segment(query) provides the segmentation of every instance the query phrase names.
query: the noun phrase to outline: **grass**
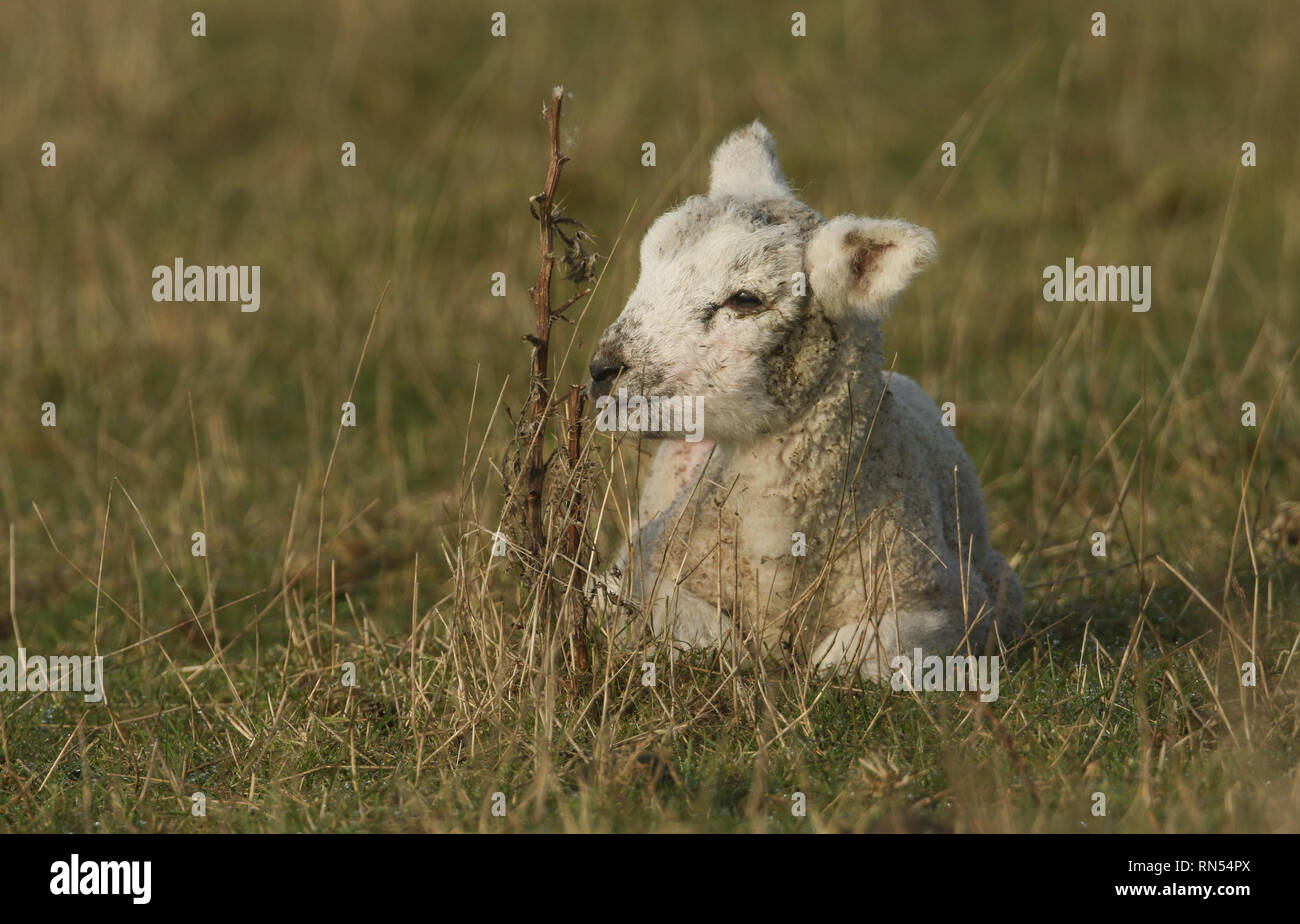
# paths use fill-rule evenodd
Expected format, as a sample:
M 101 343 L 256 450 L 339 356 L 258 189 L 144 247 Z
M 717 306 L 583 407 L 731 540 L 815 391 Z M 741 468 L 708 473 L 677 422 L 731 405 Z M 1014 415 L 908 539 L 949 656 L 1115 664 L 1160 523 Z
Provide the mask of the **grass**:
M 0 621 L 0 652 L 65 653 L 105 653 L 107 707 L 70 694 L 0 694 L 0 831 L 1290 831 L 1300 830 L 1300 710 L 1294 656 L 1300 643 L 1300 564 L 1258 538 L 1279 504 L 1300 492 L 1294 359 L 1300 269 L 1296 25 L 1288 3 L 1152 2 L 1111 11 L 1105 40 L 1088 36 L 1089 4 L 807 4 L 808 38 L 790 38 L 788 8 L 763 3 L 744 12 L 674 1 L 631 9 L 577 2 L 509 10 L 507 38 L 488 36 L 492 4 L 232 2 L 208 10 L 208 38 L 189 36 L 189 13 L 164 2 L 12 5 L 1 8 L 3 273 L 0 277 L 0 496 L 13 615 Z M 537 232 L 526 208 L 546 169 L 542 104 L 554 83 L 567 85 L 565 208 L 593 229 L 610 260 L 555 381 L 580 382 L 591 346 L 636 280 L 636 242 L 663 207 L 705 186 L 710 145 L 756 115 L 775 133 L 787 174 L 819 211 L 898 215 L 933 228 L 944 255 L 900 300 L 886 329 L 886 351 L 937 400 L 958 404 L 958 434 L 981 474 L 993 537 L 1027 584 L 1032 635 L 1012 652 L 1001 698 L 988 707 L 770 671 L 739 673 L 704 656 L 661 670 L 656 687 L 639 685 L 641 656 L 594 644 L 594 683 L 572 685 L 512 573 L 487 553 L 500 505 L 499 461 L 523 392 Z M 1154 308 L 1043 303 L 1040 269 L 1065 259 L 1153 265 Z M 262 265 L 262 310 L 152 302 L 150 270 L 181 255 L 190 262 Z M 605 501 L 601 549 L 615 546 L 623 478 Z M 354 375 L 359 427 L 337 427 Z M 207 527 L 208 558 L 190 556 L 190 533 Z M 958 167 L 939 167 L 939 144 L 957 142 Z M 1088 552 L 1094 530 L 1110 536 L 1104 562 Z M 357 142 L 358 167 L 339 166 L 342 141 Z M 44 140 L 58 143 L 58 167 L 39 166 Z M 1258 167 L 1239 167 L 1244 140 L 1258 145 Z M 1259 427 L 1241 426 L 1241 402 L 1258 404 Z M 58 427 L 39 426 L 43 401 L 57 403 Z M 1259 664 L 1259 686 L 1239 683 L 1244 660 Z M 639 164 L 645 140 L 657 143 L 657 167 Z M 508 278 L 506 299 L 489 296 L 495 271 Z M 340 686 L 343 663 L 356 665 L 359 686 Z M 791 814 L 793 792 L 807 795 L 807 817 Z

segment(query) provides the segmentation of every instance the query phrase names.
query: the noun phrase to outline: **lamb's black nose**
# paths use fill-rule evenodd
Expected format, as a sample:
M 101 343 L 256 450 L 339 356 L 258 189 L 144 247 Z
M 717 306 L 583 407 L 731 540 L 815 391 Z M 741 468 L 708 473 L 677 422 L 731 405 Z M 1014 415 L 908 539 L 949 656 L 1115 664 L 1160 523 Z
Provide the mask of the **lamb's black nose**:
M 589 368 L 592 380 L 590 390 L 592 397 L 599 397 L 609 393 L 616 378 L 623 372 L 625 367 L 619 362 L 610 361 L 602 357 L 592 359 Z

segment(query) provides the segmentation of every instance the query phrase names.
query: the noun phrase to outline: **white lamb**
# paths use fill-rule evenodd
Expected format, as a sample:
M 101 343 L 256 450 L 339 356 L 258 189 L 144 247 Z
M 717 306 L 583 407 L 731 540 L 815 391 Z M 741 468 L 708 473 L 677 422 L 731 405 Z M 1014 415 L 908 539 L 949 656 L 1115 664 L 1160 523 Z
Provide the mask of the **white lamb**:
M 770 133 L 757 121 L 724 140 L 713 156 L 709 196 L 693 196 L 655 221 L 641 245 L 641 276 L 621 315 L 600 338 L 590 365 L 592 396 L 702 397 L 703 441 L 686 442 L 680 433 L 663 432 L 649 470 L 625 554 L 605 580 L 601 596 L 618 601 L 616 635 L 626 644 L 640 626 L 675 650 L 722 647 L 746 662 L 760 656 L 873 679 L 889 676 L 895 655 L 979 653 L 1022 632 L 1023 593 L 1015 575 L 989 543 L 982 494 L 973 466 L 928 396 L 911 379 L 883 371 L 880 320 L 892 300 L 937 253 L 931 232 L 902 221 L 843 216 L 828 221 L 793 197 L 782 174 Z

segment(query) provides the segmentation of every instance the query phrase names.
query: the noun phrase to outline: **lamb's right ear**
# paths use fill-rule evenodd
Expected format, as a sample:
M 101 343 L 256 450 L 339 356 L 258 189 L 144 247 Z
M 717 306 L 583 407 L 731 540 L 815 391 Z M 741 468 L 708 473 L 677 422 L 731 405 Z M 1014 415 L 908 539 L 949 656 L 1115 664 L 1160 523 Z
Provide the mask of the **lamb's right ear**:
M 841 216 L 824 223 L 811 236 L 805 254 L 805 264 L 813 294 L 829 318 L 856 314 L 881 317 L 894 297 L 906 287 L 916 273 L 932 261 L 937 253 L 937 245 L 931 231 L 900 220 Z

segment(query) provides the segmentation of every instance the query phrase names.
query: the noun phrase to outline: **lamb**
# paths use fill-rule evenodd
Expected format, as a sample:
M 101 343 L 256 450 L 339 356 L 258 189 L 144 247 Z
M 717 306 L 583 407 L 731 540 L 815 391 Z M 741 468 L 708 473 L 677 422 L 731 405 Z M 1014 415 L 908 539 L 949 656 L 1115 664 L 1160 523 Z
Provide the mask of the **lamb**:
M 1023 594 L 1018 579 L 989 541 L 981 490 L 973 466 L 933 402 L 912 380 L 884 369 L 880 322 L 890 303 L 937 254 L 932 232 L 900 220 L 845 216 L 827 220 L 794 197 L 782 173 L 771 134 L 757 121 L 727 137 L 712 156 L 710 188 L 657 218 L 641 243 L 641 275 L 620 316 L 600 337 L 590 363 L 592 396 L 679 397 L 703 401 L 703 439 L 691 442 L 674 433 L 652 433 L 656 446 L 623 554 L 598 587 L 620 642 L 634 645 L 645 631 L 672 650 L 721 649 L 734 652 L 745 665 L 760 659 L 809 665 L 818 672 L 886 679 L 896 655 L 981 653 L 1022 633 Z

